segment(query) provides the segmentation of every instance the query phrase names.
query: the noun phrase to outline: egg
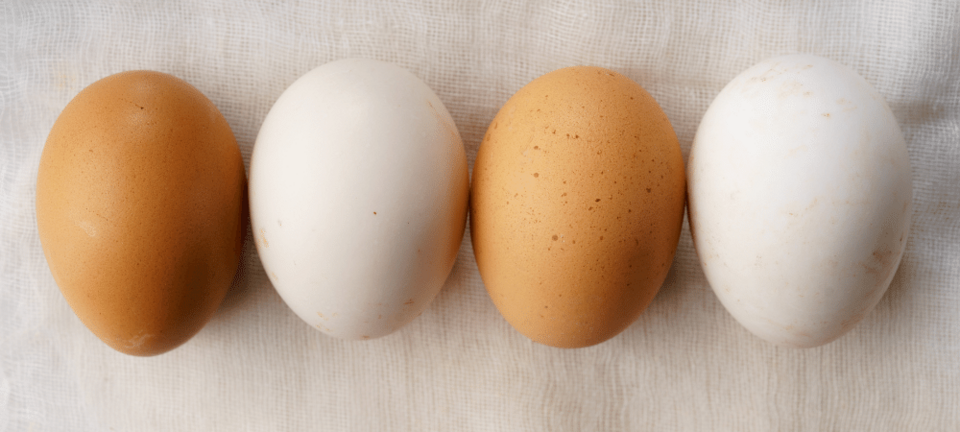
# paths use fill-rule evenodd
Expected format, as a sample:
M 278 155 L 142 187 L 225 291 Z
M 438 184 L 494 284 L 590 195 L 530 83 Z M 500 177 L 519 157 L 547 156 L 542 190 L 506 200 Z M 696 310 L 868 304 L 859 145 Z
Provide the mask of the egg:
M 883 98 L 859 75 L 843 65 L 821 57 L 806 54 L 777 57 L 760 62 L 733 79 L 712 102 L 699 127 L 688 159 L 689 217 L 696 250 L 706 278 L 722 304 L 747 329 L 764 340 L 786 347 L 816 347 L 832 341 L 849 331 L 875 307 L 890 284 L 904 252 L 911 220 L 912 204 L 911 168 L 906 145 L 896 120 Z
M 680 147 L 669 120 L 654 99 L 638 84 L 618 73 L 595 66 L 559 69 L 533 80 L 510 98 L 493 119 L 480 146 L 474 166 L 471 204 L 471 236 L 477 265 L 490 298 L 506 320 L 522 334 L 539 343 L 555 347 L 572 348 L 595 345 L 616 336 L 637 319 L 656 295 L 670 268 L 679 239 L 685 205 L 685 175 Z
M 245 174 L 241 155 L 230 127 L 215 105 L 193 86 L 173 76 L 153 71 L 129 71 L 103 78 L 81 91 L 64 109 L 53 126 L 42 152 L 37 180 L 36 199 L 37 228 L 46 259 L 60 291 L 81 321 L 102 341 L 122 353 L 141 356 L 156 355 L 178 347 L 197 333 L 214 314 L 229 288 L 239 265 L 244 227 Z
M 285 90 L 267 114 L 258 135 L 251 160 L 250 181 L 251 218 L 257 251 L 268 277 L 287 305 L 305 322 L 328 335 L 351 340 L 376 338 L 392 333 L 421 314 L 440 291 L 455 262 L 465 227 L 469 187 L 466 152 L 452 117 L 434 91 L 410 72 L 390 63 L 364 59 L 347 59 L 327 63 L 303 75 Z

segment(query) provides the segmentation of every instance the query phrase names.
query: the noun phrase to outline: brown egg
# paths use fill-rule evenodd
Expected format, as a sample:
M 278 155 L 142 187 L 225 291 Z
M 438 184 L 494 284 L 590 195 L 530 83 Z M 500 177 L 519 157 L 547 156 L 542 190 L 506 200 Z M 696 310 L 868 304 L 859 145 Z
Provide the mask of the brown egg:
M 596 67 L 572 67 L 551 72 L 527 84 L 506 103 L 493 120 L 480 147 L 474 167 L 471 209 L 471 232 L 476 261 L 490 297 L 507 321 L 516 329 L 538 343 L 567 348 L 590 346 L 610 339 L 634 322 L 655 296 L 668 273 L 680 235 L 685 199 L 685 177 L 681 151 L 669 120 L 652 97 L 639 85 L 619 73 Z
M 124 353 L 143 356 L 160 354 L 183 344 L 201 329 L 220 305 L 238 268 L 242 245 L 246 180 L 242 158 L 231 129 L 215 105 L 193 86 L 171 75 L 147 71 L 132 71 L 109 76 L 85 88 L 66 106 L 52 128 L 41 157 L 37 185 L 36 210 L 39 235 L 52 275 L 73 311 L 92 332 L 110 346 Z

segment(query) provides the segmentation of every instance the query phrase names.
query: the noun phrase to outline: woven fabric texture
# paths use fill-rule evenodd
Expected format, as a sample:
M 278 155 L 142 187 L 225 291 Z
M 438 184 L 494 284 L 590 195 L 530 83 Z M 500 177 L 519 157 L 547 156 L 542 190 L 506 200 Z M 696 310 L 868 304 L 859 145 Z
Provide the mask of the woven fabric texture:
M 12 1 L 0 3 L 0 431 L 171 431 L 354 430 L 574 431 L 583 430 L 757 431 L 960 431 L 960 3 L 953 1 L 482 1 L 195 1 Z M 235 133 L 247 166 L 260 124 L 281 92 L 299 76 L 326 62 L 347 57 L 375 58 L 404 66 L 433 88 L 452 114 L 464 140 L 471 167 L 484 132 L 501 105 L 517 90 L 539 75 L 569 65 L 596 65 L 619 71 L 647 88 L 671 119 L 686 159 L 701 116 L 725 84 L 742 70 L 769 56 L 803 52 L 831 58 L 856 70 L 884 96 L 902 126 L 913 168 L 914 221 L 903 261 L 884 299 L 854 330 L 831 344 L 810 350 L 780 349 L 749 334 L 721 306 L 702 274 L 686 222 L 672 269 L 663 287 L 641 318 L 615 339 L 587 349 L 561 350 L 531 343 L 506 323 L 488 298 L 475 263 L 468 232 L 445 288 L 421 317 L 391 336 L 353 343 L 330 338 L 304 324 L 285 306 L 265 275 L 251 241 L 246 244 L 240 278 L 211 322 L 186 345 L 151 359 L 128 357 L 105 346 L 79 322 L 57 289 L 44 258 L 37 233 L 33 202 L 40 153 L 53 122 L 70 99 L 91 82 L 123 70 L 150 69 L 174 74 L 196 86 L 218 106 Z

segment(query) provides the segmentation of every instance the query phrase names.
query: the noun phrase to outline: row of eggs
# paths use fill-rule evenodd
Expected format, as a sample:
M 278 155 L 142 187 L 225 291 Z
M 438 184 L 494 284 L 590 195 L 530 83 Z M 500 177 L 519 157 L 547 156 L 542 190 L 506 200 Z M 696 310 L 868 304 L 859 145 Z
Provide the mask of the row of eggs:
M 679 240 L 685 206 L 702 270 L 723 305 L 742 325 L 761 338 L 782 346 L 811 347 L 828 343 L 848 331 L 875 306 L 890 283 L 904 251 L 911 215 L 912 189 L 909 156 L 897 122 L 881 96 L 858 74 L 835 62 L 808 54 L 767 59 L 740 74 L 723 89 L 703 116 L 685 167 L 680 147 L 666 114 L 641 86 L 621 74 L 598 67 L 567 67 L 541 76 L 519 90 L 494 117 L 479 148 L 470 185 L 466 153 L 454 121 L 434 92 L 408 71 L 388 63 L 356 58 L 328 63 L 302 76 L 281 95 L 263 122 L 250 161 L 249 192 L 242 159 L 231 129 L 212 102 L 185 81 L 155 71 L 122 72 L 84 88 L 64 109 L 51 131 L 39 163 L 36 204 L 38 231 L 53 277 L 78 318 L 107 345 L 130 355 L 154 355 L 174 349 L 196 334 L 215 312 L 235 277 L 247 224 L 246 211 L 264 270 L 287 305 L 304 321 L 327 334 L 346 339 L 371 339 L 392 333 L 424 311 L 442 287 L 455 262 L 470 210 L 473 250 L 483 282 L 494 304 L 512 326 L 534 341 L 555 347 L 585 347 L 611 339 L 635 321 L 655 296 L 667 275 Z

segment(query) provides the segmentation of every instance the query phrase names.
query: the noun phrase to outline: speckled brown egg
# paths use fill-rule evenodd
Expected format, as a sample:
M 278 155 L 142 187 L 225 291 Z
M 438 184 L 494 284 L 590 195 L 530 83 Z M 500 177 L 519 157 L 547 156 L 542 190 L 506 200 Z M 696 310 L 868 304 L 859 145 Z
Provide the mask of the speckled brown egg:
M 667 275 L 679 239 L 685 203 L 685 176 L 681 151 L 670 122 L 655 100 L 639 84 L 616 72 L 596 67 L 570 67 L 543 75 L 519 90 L 501 109 L 489 127 L 476 157 L 472 184 L 471 229 L 474 253 L 484 283 L 494 304 L 513 327 L 536 342 L 552 346 L 570 348 L 590 346 L 613 338 L 635 321 L 652 300 Z
M 65 299 L 82 322 L 105 343 L 123 353 L 142 356 L 160 354 L 183 344 L 201 329 L 220 305 L 236 272 L 240 258 L 244 225 L 245 174 L 242 158 L 231 129 L 215 105 L 193 86 L 171 75 L 147 71 L 132 71 L 109 76 L 85 88 L 66 106 L 52 128 L 42 154 L 37 181 L 36 211 L 39 235 L 50 270 Z

